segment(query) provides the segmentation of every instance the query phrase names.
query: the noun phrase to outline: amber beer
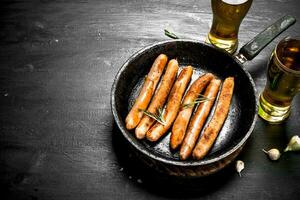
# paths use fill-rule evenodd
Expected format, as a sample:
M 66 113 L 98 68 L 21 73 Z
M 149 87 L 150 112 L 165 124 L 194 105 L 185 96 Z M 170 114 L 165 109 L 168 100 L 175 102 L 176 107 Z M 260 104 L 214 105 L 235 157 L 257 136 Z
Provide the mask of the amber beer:
M 300 37 L 298 38 L 286 38 L 279 43 L 272 54 L 271 58 L 268 65 L 267 78 L 267 83 L 265 88 L 263 92 L 260 97 L 259 108 L 259 116 L 268 121 L 276 123 L 282 121 L 289 116 L 291 104 L 294 97 L 300 90 Z
M 213 21 L 211 29 L 208 35 L 208 41 L 214 45 L 231 53 L 235 52 L 238 46 L 238 35 L 239 27 L 243 19 L 247 13 L 252 3 L 252 0 L 211 0 L 211 4 L 213 13 Z

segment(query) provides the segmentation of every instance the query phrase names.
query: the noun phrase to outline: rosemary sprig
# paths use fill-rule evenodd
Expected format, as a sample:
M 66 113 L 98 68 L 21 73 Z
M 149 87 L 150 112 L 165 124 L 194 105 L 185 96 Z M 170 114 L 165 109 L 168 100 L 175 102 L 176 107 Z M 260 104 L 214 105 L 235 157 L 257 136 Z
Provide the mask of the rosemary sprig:
M 175 34 L 166 29 L 164 29 L 164 31 L 165 35 L 173 39 L 179 39 L 179 37 Z
M 214 98 L 209 98 L 205 96 L 200 94 L 198 98 L 194 99 L 196 100 L 192 102 L 187 104 L 183 104 L 182 106 L 185 110 L 185 108 L 190 108 L 194 106 L 195 105 L 197 105 L 204 102 L 212 100 Z
M 159 108 L 158 109 L 158 115 L 156 114 L 151 113 L 145 110 L 140 109 L 140 111 L 141 111 L 146 115 L 160 123 L 165 126 L 166 124 L 165 120 L 163 118 L 163 109 Z

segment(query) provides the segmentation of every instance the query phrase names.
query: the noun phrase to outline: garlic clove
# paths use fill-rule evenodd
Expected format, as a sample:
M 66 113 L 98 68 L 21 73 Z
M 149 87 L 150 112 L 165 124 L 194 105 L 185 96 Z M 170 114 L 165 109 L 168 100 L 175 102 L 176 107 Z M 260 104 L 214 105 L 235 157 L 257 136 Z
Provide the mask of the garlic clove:
M 294 135 L 290 140 L 287 146 L 284 151 L 284 152 L 291 151 L 300 151 L 300 137 L 298 135 Z
M 261 150 L 268 155 L 269 159 L 275 161 L 279 159 L 281 155 L 280 151 L 278 149 L 275 148 L 271 149 L 267 151 L 263 149 Z
M 244 162 L 240 160 L 237 160 L 236 163 L 236 167 L 235 165 L 236 169 L 237 173 L 238 171 L 240 178 L 241 176 L 241 172 L 244 168 Z

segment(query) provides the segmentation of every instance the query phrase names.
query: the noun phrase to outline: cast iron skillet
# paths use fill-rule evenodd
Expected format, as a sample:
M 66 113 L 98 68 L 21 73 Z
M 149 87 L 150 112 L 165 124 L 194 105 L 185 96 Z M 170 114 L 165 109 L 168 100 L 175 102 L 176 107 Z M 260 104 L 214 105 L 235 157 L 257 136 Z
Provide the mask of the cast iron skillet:
M 149 46 L 135 53 L 121 68 L 115 78 L 111 95 L 111 103 L 113 115 L 118 126 L 124 136 L 133 147 L 135 153 L 145 162 L 156 169 L 173 175 L 184 176 L 204 176 L 215 172 L 229 164 L 239 153 L 252 132 L 256 121 L 257 105 L 256 90 L 253 80 L 250 75 L 244 68 L 241 63 L 256 56 L 261 50 L 279 34 L 295 22 L 293 17 L 287 16 L 276 22 L 257 36 L 240 50 L 240 53 L 235 57 L 208 44 L 197 41 L 181 39 L 160 42 Z M 209 154 L 203 159 L 199 161 L 192 160 L 182 161 L 179 158 L 178 151 L 171 151 L 169 147 L 170 134 L 166 134 L 162 139 L 155 143 L 136 139 L 133 131 L 127 131 L 124 121 L 138 94 L 143 83 L 145 75 L 149 72 L 151 66 L 156 57 L 162 53 L 166 54 L 169 59 L 176 58 L 181 66 L 193 65 L 194 71 L 192 80 L 207 72 L 211 72 L 222 80 L 230 76 L 235 77 L 235 84 L 234 93 L 229 114 L 221 131 Z

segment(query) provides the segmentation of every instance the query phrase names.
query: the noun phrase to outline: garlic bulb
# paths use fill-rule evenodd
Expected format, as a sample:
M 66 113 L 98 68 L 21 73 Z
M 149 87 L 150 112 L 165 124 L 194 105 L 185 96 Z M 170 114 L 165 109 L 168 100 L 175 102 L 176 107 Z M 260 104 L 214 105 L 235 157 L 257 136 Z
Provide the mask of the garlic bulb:
M 291 151 L 300 151 L 300 139 L 298 135 L 294 135 L 290 140 L 287 146 L 284 151 L 284 152 Z
M 271 149 L 267 151 L 263 149 L 262 151 L 267 154 L 270 159 L 274 161 L 279 159 L 281 155 L 280 151 L 278 149 L 272 148 L 274 149 Z
M 236 167 L 235 165 L 236 169 L 237 173 L 238 171 L 240 178 L 241 176 L 241 172 L 244 168 L 244 162 L 240 160 L 237 160 L 236 163 Z

